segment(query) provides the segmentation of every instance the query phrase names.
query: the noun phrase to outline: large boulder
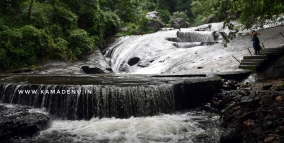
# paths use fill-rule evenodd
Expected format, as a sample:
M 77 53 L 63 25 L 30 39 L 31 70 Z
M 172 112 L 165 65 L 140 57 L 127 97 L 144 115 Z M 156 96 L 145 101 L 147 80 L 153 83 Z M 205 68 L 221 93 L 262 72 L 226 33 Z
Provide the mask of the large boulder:
M 149 21 L 146 26 L 147 26 L 148 29 L 151 29 L 157 31 L 161 28 L 163 28 L 165 26 L 162 22 L 161 18 L 159 17 L 159 13 L 156 11 L 151 11 L 153 12 L 149 12 L 146 14 L 146 18 L 150 20 Z
M 155 20 L 151 20 L 146 24 L 148 25 L 146 25 L 148 29 L 153 29 L 151 30 L 157 31 L 162 28 L 164 27 L 164 23 L 163 25 L 160 21 Z
M 186 22 L 186 21 L 181 18 L 177 18 L 176 20 L 172 22 L 171 27 L 176 28 L 176 29 L 179 28 L 187 28 L 189 26 Z
M 146 18 L 150 19 L 154 19 L 158 21 L 162 22 L 161 18 L 159 17 L 159 13 L 156 11 L 151 11 L 153 12 L 149 12 L 146 14 Z
M 27 110 L 27 108 L 19 107 L 9 107 L 9 108 L 2 105 L 0 105 L 0 141 L 7 142 L 14 138 L 22 138 L 31 137 L 37 135 L 40 131 L 50 127 L 51 123 L 51 120 L 49 116 L 42 113 L 32 113 Z
M 224 131 L 223 132 L 220 138 L 220 143 L 240 143 L 242 139 L 242 137 L 239 130 L 238 129 L 230 128 Z

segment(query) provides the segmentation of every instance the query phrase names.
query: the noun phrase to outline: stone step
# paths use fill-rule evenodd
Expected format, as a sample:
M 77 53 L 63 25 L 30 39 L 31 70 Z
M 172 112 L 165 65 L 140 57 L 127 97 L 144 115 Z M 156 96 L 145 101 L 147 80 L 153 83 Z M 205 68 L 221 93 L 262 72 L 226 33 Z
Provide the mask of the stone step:
M 263 51 L 276 52 L 283 52 L 284 50 L 284 48 L 264 48 L 266 49 L 262 50 Z
M 262 59 L 267 60 L 267 56 L 265 55 L 257 55 L 255 56 L 244 56 L 243 59 Z
M 252 65 L 261 66 L 261 63 L 259 62 L 241 62 L 240 65 Z
M 259 50 L 262 52 L 283 52 L 280 50 Z
M 256 62 L 263 63 L 267 60 L 259 59 L 244 59 L 240 61 L 243 62 Z
M 278 57 L 283 53 L 284 53 L 284 46 L 283 46 L 279 48 L 265 48 L 265 49 L 260 51 L 259 55 L 253 56 L 244 56 L 239 66 L 240 69 L 244 69 L 253 71 L 258 72 L 262 70 L 263 70 L 267 63 L 268 64 L 270 63 L 267 61 L 270 61 Z
M 264 51 L 260 51 L 260 53 L 258 54 L 263 55 L 268 55 L 266 56 L 275 55 L 280 55 L 282 53 L 280 52 L 272 52 Z
M 254 65 L 239 65 L 239 68 L 242 69 L 246 69 L 254 71 L 258 71 L 258 70 L 260 66 Z

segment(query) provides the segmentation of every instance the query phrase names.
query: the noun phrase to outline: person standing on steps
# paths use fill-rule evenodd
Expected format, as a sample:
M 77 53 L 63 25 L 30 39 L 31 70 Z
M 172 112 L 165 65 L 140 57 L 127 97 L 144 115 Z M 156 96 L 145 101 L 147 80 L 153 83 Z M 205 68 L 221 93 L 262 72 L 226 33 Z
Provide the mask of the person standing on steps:
M 255 52 L 254 55 L 258 55 L 261 48 L 260 46 L 260 42 L 258 36 L 256 36 L 261 34 L 259 33 L 254 30 L 248 34 L 251 34 L 252 36 L 252 40 L 250 41 L 253 41 L 253 47 Z

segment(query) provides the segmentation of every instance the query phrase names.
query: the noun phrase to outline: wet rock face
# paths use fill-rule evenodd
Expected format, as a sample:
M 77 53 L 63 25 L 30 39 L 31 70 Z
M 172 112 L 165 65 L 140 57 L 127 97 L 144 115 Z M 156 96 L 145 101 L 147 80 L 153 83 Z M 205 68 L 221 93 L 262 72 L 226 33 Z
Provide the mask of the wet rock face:
M 2 105 L 0 105 L 0 141 L 7 142 L 8 142 L 13 138 L 20 138 L 31 137 L 38 134 L 40 130 L 41 131 L 51 126 L 51 121 L 50 117 L 44 114 L 40 113 L 31 113 L 27 111 L 27 108 L 19 107 L 8 108 Z
M 235 129 L 231 128 L 229 129 L 228 129 L 224 131 L 223 132 L 220 138 L 220 143 L 239 143 L 241 141 L 242 137 L 239 131 Z
M 185 22 L 187 21 L 185 21 L 181 18 L 177 18 L 171 25 L 171 27 L 176 28 L 187 28 L 188 26 L 189 25 Z
M 159 14 L 157 11 L 151 11 L 153 12 L 149 12 L 146 14 L 146 18 L 151 19 L 155 19 L 159 21 L 161 21 L 161 17 L 160 19 Z
M 164 24 L 159 21 L 155 20 L 150 20 L 147 24 L 148 29 L 151 29 L 155 31 L 158 31 L 159 29 L 164 27 Z
M 146 26 L 150 29 L 157 31 L 158 30 L 161 28 L 163 28 L 165 26 L 162 22 L 161 18 L 159 17 L 159 13 L 156 11 L 151 11 L 153 12 L 149 12 L 146 14 L 146 18 L 150 19 L 150 20 L 147 24 Z
M 143 61 L 140 61 L 138 64 L 139 67 L 147 67 L 155 60 L 147 60 Z
M 224 131 L 220 139 L 220 143 L 225 143 L 242 142 L 246 143 L 257 142 L 284 142 L 284 105 L 284 92 L 272 90 L 276 84 L 269 84 L 265 83 L 264 85 L 259 84 L 257 85 L 251 85 L 247 83 L 243 84 L 239 84 L 233 81 L 223 80 L 223 89 L 221 89 L 219 93 L 215 94 L 210 104 L 205 104 L 204 109 L 206 110 L 221 114 L 220 115 L 220 123 L 222 128 L 224 128 Z

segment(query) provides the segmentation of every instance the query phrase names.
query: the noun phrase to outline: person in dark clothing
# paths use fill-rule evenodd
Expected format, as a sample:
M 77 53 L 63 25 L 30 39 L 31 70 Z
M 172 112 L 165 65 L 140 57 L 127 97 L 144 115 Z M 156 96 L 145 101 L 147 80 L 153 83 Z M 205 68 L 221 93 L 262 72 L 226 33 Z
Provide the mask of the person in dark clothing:
M 251 32 L 250 33 L 252 36 L 252 40 L 250 41 L 253 41 L 253 47 L 255 52 L 254 55 L 258 55 L 261 48 L 260 47 L 260 42 L 258 37 L 256 36 L 261 34 L 259 33 L 254 30 Z

